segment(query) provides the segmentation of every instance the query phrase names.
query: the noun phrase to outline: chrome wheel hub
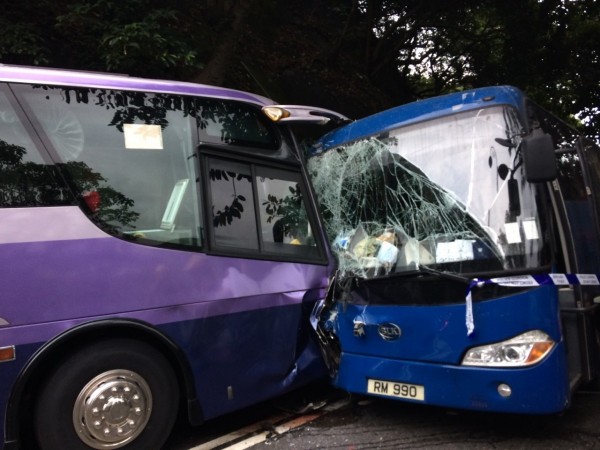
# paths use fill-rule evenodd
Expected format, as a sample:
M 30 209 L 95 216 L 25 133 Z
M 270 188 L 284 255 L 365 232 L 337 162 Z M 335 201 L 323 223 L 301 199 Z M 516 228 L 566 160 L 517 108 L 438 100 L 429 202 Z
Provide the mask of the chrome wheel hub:
M 78 396 L 74 406 L 73 415 L 73 424 L 78 435 L 85 444 L 95 449 L 112 449 L 122 447 L 136 438 L 144 429 L 149 419 L 152 408 L 152 397 L 150 389 L 144 379 L 135 372 L 123 370 L 114 370 L 100 374 L 85 385 Z

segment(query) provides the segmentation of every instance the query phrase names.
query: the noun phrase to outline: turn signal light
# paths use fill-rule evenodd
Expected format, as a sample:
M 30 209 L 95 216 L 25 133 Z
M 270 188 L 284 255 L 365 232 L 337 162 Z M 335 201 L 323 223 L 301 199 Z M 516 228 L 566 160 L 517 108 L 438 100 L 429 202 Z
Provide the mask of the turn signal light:
M 283 108 L 274 106 L 267 106 L 262 108 L 263 113 L 273 121 L 276 122 L 283 119 L 290 117 L 291 113 Z
M 15 360 L 16 355 L 15 348 L 14 346 L 8 346 L 6 347 L 0 347 L 0 362 L 4 362 L 11 361 Z

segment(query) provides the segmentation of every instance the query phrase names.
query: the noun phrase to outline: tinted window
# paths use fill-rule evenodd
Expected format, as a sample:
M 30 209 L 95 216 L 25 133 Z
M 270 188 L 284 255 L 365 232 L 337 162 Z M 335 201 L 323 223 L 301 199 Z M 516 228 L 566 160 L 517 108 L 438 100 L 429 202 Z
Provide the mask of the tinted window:
M 195 146 L 197 139 L 196 122 L 189 117 L 194 114 L 192 98 L 147 93 L 49 87 L 15 86 L 15 87 L 50 151 L 58 161 L 69 184 L 82 200 L 82 204 L 96 221 L 108 232 L 144 242 L 166 243 L 195 246 L 200 245 L 200 214 L 198 197 L 196 189 Z
M 309 256 L 316 255 L 316 246 L 303 198 L 303 194 L 299 175 L 287 171 L 258 167 L 256 171 L 256 181 L 261 233 L 261 239 L 266 253 L 301 255 Z
M 275 150 L 279 147 L 279 141 L 272 125 L 258 109 L 242 103 L 220 101 L 203 99 L 199 104 L 200 108 L 198 119 L 201 140 L 213 144 L 229 144 L 262 148 Z
M 248 164 L 211 159 L 209 165 L 212 219 L 214 230 L 215 246 L 258 250 L 257 228 L 252 187 L 251 169 Z
M 585 191 L 592 203 L 588 206 L 590 218 L 579 226 L 585 227 L 585 234 L 581 236 L 581 240 L 585 241 L 581 246 L 587 246 L 584 251 L 585 259 L 585 269 L 590 272 L 595 272 L 600 264 L 600 245 L 598 240 L 600 204 L 600 150 L 597 144 L 587 140 L 583 140 L 583 156 L 586 163 L 586 170 L 588 179 L 590 184 L 589 189 Z
M 299 174 L 291 171 L 272 168 L 250 163 L 208 158 L 208 164 L 214 245 L 218 249 L 229 252 L 242 250 L 269 258 L 290 257 L 297 259 L 314 259 L 320 256 L 313 234 L 303 197 L 303 187 Z
M 51 165 L 47 165 L 48 158 L 44 159 L 39 141 L 34 141 L 34 134 L 29 132 L 21 116 L 11 101 L 11 93 L 0 91 L 0 207 L 10 207 L 64 204 L 72 201 L 67 190 L 58 184 L 56 174 Z
M 83 88 L 13 85 L 14 89 L 48 151 L 60 169 L 69 190 L 75 193 L 82 207 L 97 224 L 109 233 L 140 243 L 202 248 L 203 218 L 199 187 L 198 144 L 209 142 L 213 152 L 222 152 L 229 148 L 261 153 L 270 152 L 273 159 L 281 157 L 277 150 L 280 142 L 275 127 L 265 120 L 257 107 L 236 102 L 171 95 Z M 321 257 L 314 240 L 303 200 L 301 179 L 298 172 L 264 167 L 255 164 L 208 157 L 205 186 L 208 190 L 207 221 L 211 228 L 211 242 L 214 247 L 233 255 L 253 255 L 272 258 L 316 259 Z M 35 157 L 35 145 L 24 140 L 28 134 L 11 125 L 10 132 L 22 136 L 18 146 L 32 148 L 30 158 Z M 4 98 L 1 106 L 8 121 L 9 104 Z

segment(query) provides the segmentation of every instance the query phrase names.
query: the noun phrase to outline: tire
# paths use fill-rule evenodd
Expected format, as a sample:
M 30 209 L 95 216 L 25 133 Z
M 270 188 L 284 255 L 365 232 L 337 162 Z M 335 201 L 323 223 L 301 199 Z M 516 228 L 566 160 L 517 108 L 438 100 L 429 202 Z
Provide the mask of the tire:
M 160 449 L 169 436 L 177 416 L 179 397 L 176 374 L 166 358 L 150 345 L 140 341 L 115 338 L 94 343 L 74 351 L 62 360 L 50 374 L 40 390 L 34 406 L 33 421 L 35 436 L 41 450 L 67 449 L 71 450 L 108 449 L 141 450 Z

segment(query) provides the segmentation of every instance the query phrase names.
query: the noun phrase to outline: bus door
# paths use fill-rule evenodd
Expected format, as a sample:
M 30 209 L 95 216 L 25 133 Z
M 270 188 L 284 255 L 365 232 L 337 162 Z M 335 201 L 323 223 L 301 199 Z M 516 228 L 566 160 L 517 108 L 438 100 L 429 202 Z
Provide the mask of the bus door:
M 600 186 L 599 179 L 600 161 L 597 147 L 592 143 L 579 138 L 575 148 L 565 148 L 557 151 L 558 178 L 552 182 L 552 200 L 557 224 L 556 245 L 560 257 L 557 259 L 557 272 L 577 274 L 596 274 L 600 265 L 600 252 L 597 190 Z M 575 386 L 580 383 L 586 383 L 596 378 L 600 368 L 599 350 L 597 332 L 597 312 L 600 290 L 597 285 L 582 284 L 563 287 L 559 290 L 561 315 L 567 348 L 571 385 Z

